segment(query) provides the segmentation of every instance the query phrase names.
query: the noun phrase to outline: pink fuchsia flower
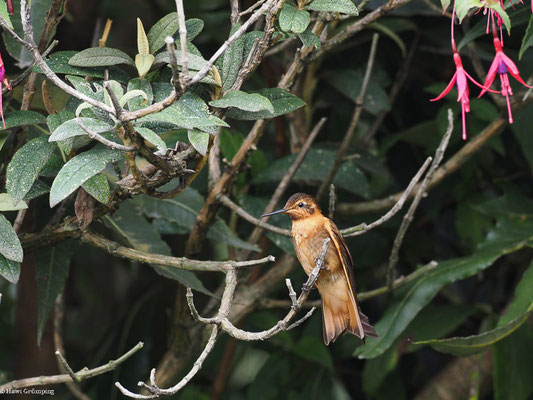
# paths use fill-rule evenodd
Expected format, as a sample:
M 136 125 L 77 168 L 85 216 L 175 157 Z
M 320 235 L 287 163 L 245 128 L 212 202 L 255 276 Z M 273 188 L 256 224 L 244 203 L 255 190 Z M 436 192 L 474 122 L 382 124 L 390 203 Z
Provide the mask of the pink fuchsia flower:
M 453 57 L 456 67 L 456 71 L 448 85 L 440 95 L 429 101 L 437 101 L 441 99 L 450 92 L 454 85 L 457 84 L 458 96 L 457 101 L 461 103 L 462 113 L 462 124 L 463 130 L 462 137 L 465 141 L 467 137 L 466 131 L 465 114 L 470 112 L 468 79 L 476 85 L 484 90 L 490 90 L 480 84 L 474 79 L 464 70 L 460 56 L 455 49 L 454 42 L 452 46 L 454 50 Z
M 509 73 L 518 81 L 523 85 L 529 88 L 533 86 L 528 86 L 520 76 L 518 66 L 503 52 L 501 40 L 497 37 L 494 37 L 493 41 L 496 54 L 488 72 L 484 84 L 485 88 L 481 92 L 478 97 L 481 97 L 488 89 L 492 84 L 497 74 L 500 74 L 501 90 L 501 94 L 506 98 L 509 118 L 509 123 L 512 124 L 513 120 L 509 96 L 513 95 L 512 89 L 510 85 L 507 73 Z
M 8 13 L 13 16 L 14 12 L 13 0 L 7 0 Z
M 9 83 L 5 73 L 5 69 L 3 61 L 0 54 L 0 113 L 3 125 L 3 128 L 6 129 L 4 118 L 2 100 L 2 83 L 5 84 L 8 89 L 11 90 L 11 87 Z

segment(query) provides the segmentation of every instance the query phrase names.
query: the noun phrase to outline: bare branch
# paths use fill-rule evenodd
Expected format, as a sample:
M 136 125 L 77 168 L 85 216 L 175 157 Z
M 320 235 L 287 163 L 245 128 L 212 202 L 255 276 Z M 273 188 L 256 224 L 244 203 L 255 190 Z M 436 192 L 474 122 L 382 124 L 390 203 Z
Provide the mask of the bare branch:
M 316 199 L 319 203 L 321 199 L 326 193 L 326 190 L 333 181 L 338 171 L 344 160 L 344 156 L 350 144 L 362 112 L 363 111 L 364 101 L 369 84 L 376 54 L 379 35 L 377 33 L 373 35 L 369 56 L 365 73 L 359 94 L 355 102 L 356 103 L 351 121 L 339 148 L 336 154 L 334 163 L 326 179 L 322 183 L 317 192 Z
M 75 119 L 77 125 L 81 127 L 87 134 L 91 139 L 94 139 L 108 147 L 115 150 L 125 151 L 127 152 L 136 150 L 136 146 L 132 145 L 133 146 L 125 146 L 114 142 L 105 138 L 96 132 L 92 131 L 83 124 L 79 119 Z
M 236 268 L 247 267 L 275 261 L 274 256 L 268 256 L 257 260 L 241 261 L 239 262 L 230 260 L 226 261 L 207 261 L 191 260 L 184 257 L 175 257 L 149 253 L 129 248 L 107 239 L 99 235 L 87 231 L 82 233 L 81 239 L 85 242 L 101 249 L 112 255 L 143 263 L 154 264 L 162 266 L 199 271 L 219 271 L 224 272 L 231 268 Z
M 183 0 L 176 0 L 176 7 L 178 15 L 179 29 L 180 44 L 181 54 L 182 70 L 181 79 L 181 87 L 186 88 L 186 82 L 189 77 L 188 70 L 188 64 L 187 41 L 187 32 L 185 18 L 183 3 Z
M 2 385 L 0 385 L 0 393 L 5 393 L 10 390 L 39 386 L 44 386 L 69 382 L 73 382 L 73 378 L 68 374 L 61 374 L 63 375 L 44 376 L 28 378 L 12 381 Z M 81 380 L 84 380 L 112 371 L 119 365 L 128 359 L 143 347 L 144 343 L 140 342 L 126 353 L 117 359 L 110 361 L 104 365 L 89 370 L 85 368 L 74 374 Z
M 370 224 L 363 224 L 341 230 L 341 234 L 346 237 L 356 236 L 364 233 L 386 222 L 399 212 L 415 188 L 417 184 L 432 161 L 432 157 L 428 157 L 422 166 L 412 179 L 408 186 L 394 205 L 386 214 Z
M 172 71 L 172 77 L 174 89 L 177 94 L 180 92 L 181 88 L 179 77 L 179 73 L 177 60 L 175 42 L 172 36 L 166 36 L 165 40 L 169 54 L 169 63 L 171 67 Z
M 266 1 L 267 0 L 259 0 L 247 9 L 242 12 L 239 13 L 239 16 L 243 16 L 248 14 L 252 12 L 258 7 Z M 230 0 L 233 1 L 235 0 Z
M 453 130 L 453 114 L 451 109 L 448 109 L 448 127 L 436 151 L 434 160 L 427 174 L 419 187 L 414 199 L 405 215 L 394 242 L 393 248 L 390 257 L 389 265 L 387 271 L 387 285 L 392 292 L 395 267 L 399 258 L 399 250 L 406 232 L 413 219 L 414 214 L 435 172 L 442 160 L 445 151 L 449 142 L 450 137 Z
M 239 6 L 239 0 L 230 0 L 231 14 L 231 24 L 232 26 L 238 23 L 240 19 Z

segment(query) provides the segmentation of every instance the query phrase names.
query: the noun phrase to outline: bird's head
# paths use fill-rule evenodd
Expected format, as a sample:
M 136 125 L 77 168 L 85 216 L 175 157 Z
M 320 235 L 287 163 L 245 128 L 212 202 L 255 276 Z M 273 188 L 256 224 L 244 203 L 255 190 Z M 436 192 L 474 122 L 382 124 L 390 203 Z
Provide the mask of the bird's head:
M 264 217 L 280 213 L 284 213 L 288 215 L 293 220 L 297 220 L 309 217 L 317 213 L 321 213 L 320 207 L 319 207 L 314 198 L 307 194 L 301 193 L 296 193 L 290 197 L 287 201 L 285 205 L 282 209 L 269 213 L 263 215 L 260 217 Z

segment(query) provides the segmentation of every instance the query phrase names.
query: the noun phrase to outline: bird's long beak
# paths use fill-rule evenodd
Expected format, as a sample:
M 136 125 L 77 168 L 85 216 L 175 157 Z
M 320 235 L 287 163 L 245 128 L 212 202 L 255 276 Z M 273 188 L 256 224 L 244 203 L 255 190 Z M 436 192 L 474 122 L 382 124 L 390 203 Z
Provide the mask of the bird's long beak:
M 274 215 L 277 214 L 284 213 L 288 211 L 287 209 L 279 209 L 281 210 L 273 211 L 273 212 L 261 215 L 261 218 L 268 216 Z

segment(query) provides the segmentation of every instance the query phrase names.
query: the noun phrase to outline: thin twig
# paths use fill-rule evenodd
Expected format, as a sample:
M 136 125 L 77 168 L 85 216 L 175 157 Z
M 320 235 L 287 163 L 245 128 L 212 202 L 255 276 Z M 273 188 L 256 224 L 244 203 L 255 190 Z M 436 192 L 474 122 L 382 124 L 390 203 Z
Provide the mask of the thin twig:
M 181 89 L 177 59 L 176 52 L 175 42 L 172 36 L 167 36 L 165 39 L 166 44 L 169 55 L 169 63 L 171 67 L 172 73 L 172 82 L 176 93 L 180 94 L 179 93 Z
M 407 187 L 398 200 L 388 212 L 375 221 L 368 225 L 364 223 L 353 227 L 341 230 L 341 234 L 346 237 L 356 236 L 364 233 L 386 222 L 399 212 L 415 188 L 417 184 L 432 161 L 432 157 L 428 157 L 422 166 L 412 179 Z
M 239 4 L 239 0 L 230 0 L 231 14 L 231 25 L 233 26 L 238 23 L 240 19 Z
M 220 271 L 225 272 L 229 268 L 235 268 L 248 267 L 275 261 L 274 256 L 268 256 L 261 259 L 244 261 L 234 261 L 230 260 L 224 261 L 209 261 L 191 260 L 184 257 L 174 257 L 150 253 L 128 248 L 94 233 L 90 232 L 83 232 L 81 237 L 82 241 L 99 248 L 114 256 L 125 258 L 138 262 L 175 268 L 199 271 Z
M 344 156 L 350 144 L 361 115 L 363 110 L 364 102 L 369 84 L 372 71 L 377 50 L 377 46 L 379 38 L 379 34 L 373 34 L 370 51 L 365 73 L 359 94 L 356 100 L 352 118 L 339 148 L 336 154 L 334 163 L 326 179 L 322 183 L 317 192 L 316 199 L 319 203 L 321 199 L 325 194 L 327 190 L 334 179 L 341 165 L 342 165 Z
M 75 119 L 76 124 L 82 128 L 87 134 L 91 139 L 94 139 L 108 147 L 115 150 L 125 151 L 128 152 L 136 150 L 136 146 L 132 145 L 133 146 L 125 146 L 114 142 L 110 140 L 105 138 L 99 134 L 93 131 L 88 128 L 78 119 Z
M 239 13 L 239 16 L 243 16 L 252 12 L 258 7 L 266 1 L 267 0 L 259 0 L 247 9 Z
M 435 172 L 442 160 L 450 138 L 453 128 L 453 113 L 451 109 L 448 109 L 448 127 L 435 153 L 435 156 L 433 162 L 416 193 L 415 197 L 408 210 L 401 224 L 394 242 L 389 261 L 389 265 L 387 271 L 387 286 L 391 292 L 393 288 L 394 271 L 399 258 L 399 250 L 402 244 L 406 232 L 413 219 L 414 214 Z
M 0 393 L 6 393 L 10 390 L 39 386 L 44 386 L 69 382 L 73 382 L 73 378 L 68 374 L 61 374 L 63 375 L 44 376 L 28 378 L 12 381 L 2 385 L 0 385 Z M 116 360 L 111 360 L 104 365 L 89 370 L 85 368 L 74 374 L 81 380 L 84 380 L 112 371 L 120 364 L 128 359 L 143 347 L 144 343 L 140 342 L 138 344 Z
M 183 0 L 176 0 L 176 7 L 178 15 L 179 31 L 180 42 L 181 56 L 182 69 L 181 80 L 181 87 L 186 87 L 186 81 L 188 78 L 188 64 L 187 41 L 187 32 L 185 18 L 183 3 Z
M 406 276 L 401 276 L 395 279 L 393 283 L 393 291 L 421 277 L 426 275 L 437 267 L 438 263 L 436 261 L 432 261 Z M 369 291 L 361 292 L 357 294 L 357 300 L 362 302 L 381 295 L 389 293 L 390 291 L 389 287 L 386 285 Z M 269 299 L 263 299 L 259 302 L 263 308 L 286 308 L 291 306 L 292 302 L 287 300 Z M 321 307 L 322 303 L 320 299 L 319 300 L 306 302 L 304 306 L 309 308 L 314 307 Z

